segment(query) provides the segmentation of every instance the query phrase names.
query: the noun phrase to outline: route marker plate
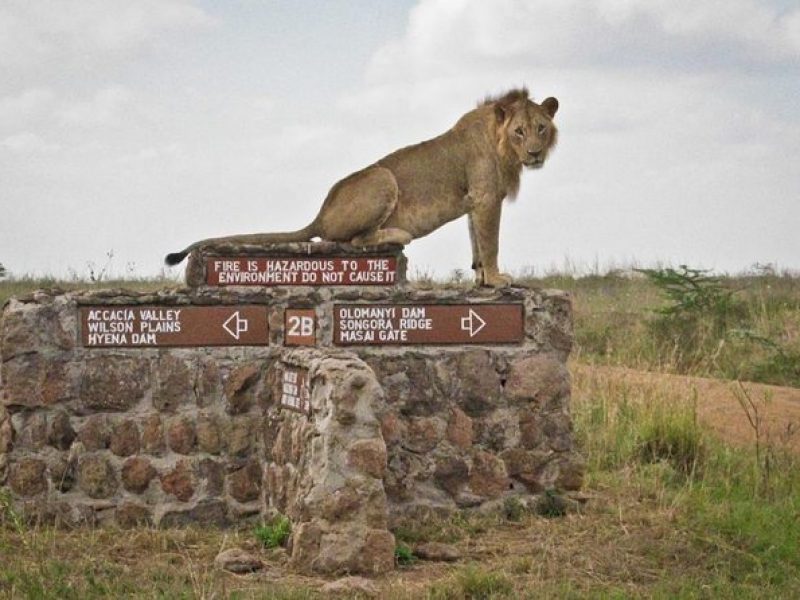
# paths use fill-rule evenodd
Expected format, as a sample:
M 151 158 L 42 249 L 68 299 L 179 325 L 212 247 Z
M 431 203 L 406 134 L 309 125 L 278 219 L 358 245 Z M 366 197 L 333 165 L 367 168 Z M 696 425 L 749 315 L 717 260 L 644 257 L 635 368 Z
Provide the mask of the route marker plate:
M 281 407 L 307 415 L 311 415 L 311 408 L 310 389 L 307 369 L 284 366 L 278 382 L 280 387 L 276 392 L 276 396 L 280 398 L 280 405 Z
M 501 304 L 334 304 L 334 323 L 333 344 L 338 345 L 386 345 L 447 344 L 510 344 L 523 342 L 524 334 L 524 306 L 518 303 Z
M 289 346 L 312 346 L 316 345 L 316 315 L 314 309 L 303 309 L 287 308 L 285 312 L 284 335 L 284 345 Z
M 272 257 L 251 258 L 243 257 L 210 257 L 206 259 L 206 281 L 209 286 L 276 286 L 281 285 L 304 286 L 317 286 L 394 285 L 398 280 L 398 259 L 394 256 L 358 257 Z
M 99 306 L 81 306 L 79 312 L 81 345 L 88 348 L 105 348 L 122 347 L 126 348 L 220 346 L 264 346 L 269 345 L 267 307 L 259 305 L 211 306 L 131 306 L 103 305 Z

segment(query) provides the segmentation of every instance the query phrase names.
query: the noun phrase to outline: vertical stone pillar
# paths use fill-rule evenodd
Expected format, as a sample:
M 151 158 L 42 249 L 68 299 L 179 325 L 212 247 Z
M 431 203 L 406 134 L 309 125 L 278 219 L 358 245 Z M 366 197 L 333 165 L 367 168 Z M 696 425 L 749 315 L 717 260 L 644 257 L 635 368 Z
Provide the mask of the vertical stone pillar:
M 375 410 L 383 404 L 383 391 L 371 369 L 353 354 L 337 350 L 296 350 L 285 353 L 274 367 L 278 388 L 286 372 L 302 372 L 302 378 L 307 382 L 311 413 L 282 411 L 272 447 L 268 451 L 265 488 L 268 492 L 266 513 L 273 510 L 287 515 L 293 521 L 292 564 L 300 571 L 322 573 L 351 573 L 376 574 L 394 569 L 394 538 L 387 528 L 387 501 L 383 486 L 387 460 L 387 452 Z

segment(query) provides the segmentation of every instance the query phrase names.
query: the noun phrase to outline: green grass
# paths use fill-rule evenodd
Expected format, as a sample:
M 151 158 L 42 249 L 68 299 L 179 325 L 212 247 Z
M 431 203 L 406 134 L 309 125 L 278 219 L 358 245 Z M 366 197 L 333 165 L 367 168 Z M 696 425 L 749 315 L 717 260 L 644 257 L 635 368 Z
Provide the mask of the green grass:
M 696 398 L 665 386 L 641 387 L 592 375 L 578 377 L 576 387 L 583 389 L 582 399 L 572 407 L 576 430 L 589 461 L 590 486 L 635 487 L 645 496 L 656 499 L 659 506 L 673 515 L 676 525 L 686 531 L 692 542 L 706 557 L 706 581 L 723 597 L 798 597 L 800 589 L 800 459 L 779 446 L 766 443 L 761 449 L 732 447 L 712 437 L 697 423 Z
M 278 516 L 271 522 L 257 526 L 254 531 L 254 535 L 266 549 L 276 548 L 284 545 L 288 539 L 291 533 L 291 522 L 286 516 Z
M 447 579 L 432 586 L 428 595 L 429 600 L 486 600 L 513 597 L 514 585 L 512 579 L 503 572 L 491 571 L 476 565 L 471 565 L 461 568 Z

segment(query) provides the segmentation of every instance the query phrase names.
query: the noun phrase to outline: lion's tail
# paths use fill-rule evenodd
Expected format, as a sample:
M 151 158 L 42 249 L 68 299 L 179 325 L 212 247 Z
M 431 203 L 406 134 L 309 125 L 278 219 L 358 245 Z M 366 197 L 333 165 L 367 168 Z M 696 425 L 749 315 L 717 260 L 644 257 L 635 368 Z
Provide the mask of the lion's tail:
M 316 235 L 314 222 L 306 227 L 296 231 L 290 232 L 247 234 L 207 239 L 196 242 L 186 247 L 182 251 L 168 254 L 165 258 L 165 263 L 169 266 L 174 266 L 183 261 L 190 252 L 199 247 L 229 244 L 250 244 L 259 245 L 275 243 L 308 241 Z

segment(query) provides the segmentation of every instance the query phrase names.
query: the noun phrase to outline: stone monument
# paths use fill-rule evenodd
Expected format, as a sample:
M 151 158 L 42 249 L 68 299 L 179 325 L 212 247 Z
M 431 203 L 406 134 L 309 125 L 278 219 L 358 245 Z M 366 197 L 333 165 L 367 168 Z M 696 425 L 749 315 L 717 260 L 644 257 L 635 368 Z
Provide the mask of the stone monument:
M 569 409 L 570 381 L 565 364 L 572 342 L 571 303 L 564 292 L 514 287 L 495 289 L 409 285 L 405 279 L 406 261 L 399 246 L 380 246 L 365 251 L 334 243 L 292 243 L 263 248 L 237 245 L 193 252 L 186 270 L 186 288 L 148 293 L 113 290 L 86 292 L 41 291 L 6 302 L 0 322 L 0 482 L 26 519 L 65 525 L 99 524 L 177 526 L 194 523 L 226 527 L 283 514 L 292 521 L 291 561 L 300 572 L 378 574 L 394 567 L 393 528 L 407 520 L 499 506 L 508 495 L 528 499 L 546 491 L 580 488 L 584 465 L 574 446 Z

